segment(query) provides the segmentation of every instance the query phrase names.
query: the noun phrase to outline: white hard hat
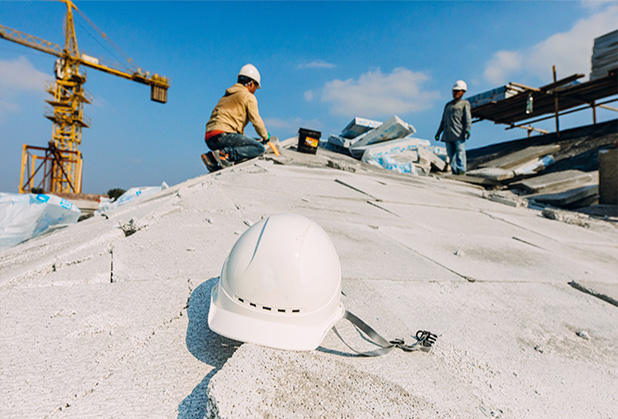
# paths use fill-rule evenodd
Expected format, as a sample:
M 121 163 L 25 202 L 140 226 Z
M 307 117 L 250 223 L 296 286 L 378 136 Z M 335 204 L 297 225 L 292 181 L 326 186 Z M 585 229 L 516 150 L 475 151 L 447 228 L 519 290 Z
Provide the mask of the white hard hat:
M 256 67 L 254 65 L 250 64 L 245 64 L 241 69 L 238 75 L 239 76 L 244 76 L 249 78 L 257 82 L 259 89 L 261 86 L 261 79 L 260 74 Z
M 207 325 L 215 332 L 231 339 L 287 350 L 312 350 L 317 348 L 328 331 L 343 315 L 345 310 L 341 301 L 341 270 L 338 255 L 328 236 L 318 224 L 300 215 L 282 214 L 272 216 L 253 225 L 236 242 L 224 264 L 218 284 L 213 287 Z
M 467 84 L 462 80 L 458 80 L 453 87 L 452 91 L 453 90 L 460 90 L 467 91 Z

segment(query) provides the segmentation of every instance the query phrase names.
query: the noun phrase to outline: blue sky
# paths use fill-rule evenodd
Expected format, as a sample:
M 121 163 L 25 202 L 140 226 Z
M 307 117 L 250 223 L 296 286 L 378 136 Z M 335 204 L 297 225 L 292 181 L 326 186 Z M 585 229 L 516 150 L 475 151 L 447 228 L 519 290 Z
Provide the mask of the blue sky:
M 149 101 L 149 87 L 89 69 L 85 88 L 95 97 L 92 105 L 84 105 L 93 127 L 83 130 L 84 193 L 106 193 L 108 189 L 158 185 L 165 180 L 170 186 L 206 172 L 199 156 L 204 150 L 204 127 L 212 109 L 226 89 L 233 84 L 241 65 L 254 63 L 262 75 L 262 89 L 257 92 L 260 111 L 269 131 L 283 140 L 296 134 L 300 127 L 322 131 L 323 137 L 338 133 L 355 116 L 384 121 L 395 114 L 416 127 L 418 138 L 432 139 L 454 82 L 459 78 L 468 82 L 468 96 L 506 84 L 509 80 L 537 87 L 552 82 L 552 65 L 556 65 L 559 79 L 578 72 L 589 76 L 593 39 L 618 28 L 618 2 L 582 1 L 292 2 L 261 2 L 77 1 L 76 6 L 143 69 L 172 78 L 167 105 Z M 45 80 L 51 81 L 55 57 L 0 39 L 0 192 L 18 192 L 22 144 L 44 146 L 51 137 L 52 123 L 43 116 L 48 94 L 44 90 Z M 65 5 L 58 2 L 0 1 L 0 24 L 62 45 Z M 79 15 L 75 15 L 79 51 L 109 61 L 120 61 L 119 56 Z M 488 121 L 474 124 L 469 149 L 526 135 L 524 130 L 507 130 Z M 591 110 L 561 118 L 562 129 L 592 122 Z M 616 112 L 598 109 L 598 120 L 616 119 Z M 554 130 L 553 120 L 535 126 Z M 256 135 L 250 124 L 245 133 Z

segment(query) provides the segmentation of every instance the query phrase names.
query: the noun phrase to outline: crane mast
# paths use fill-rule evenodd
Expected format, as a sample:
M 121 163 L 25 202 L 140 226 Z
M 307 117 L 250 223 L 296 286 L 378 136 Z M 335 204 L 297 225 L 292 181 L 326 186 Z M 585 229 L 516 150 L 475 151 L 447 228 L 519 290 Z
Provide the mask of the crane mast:
M 101 64 L 97 58 L 79 53 L 74 23 L 73 11 L 78 9 L 71 0 L 59 0 L 67 5 L 66 23 L 64 30 L 65 42 L 63 47 L 40 38 L 0 25 L 0 37 L 19 44 L 53 55 L 57 57 L 54 68 L 55 82 L 46 84 L 46 90 L 52 97 L 46 101 L 52 108 L 45 108 L 45 116 L 53 122 L 52 137 L 47 148 L 23 145 L 21 174 L 19 187 L 20 193 L 39 191 L 58 193 L 81 193 L 83 159 L 79 147 L 82 137 L 82 128 L 90 128 L 90 119 L 83 113 L 84 104 L 92 104 L 92 96 L 85 91 L 83 86 L 86 81 L 86 74 L 79 71 L 81 65 L 151 86 L 151 100 L 162 103 L 167 101 L 168 78 L 137 69 L 131 72 L 125 71 Z M 43 179 L 35 184 L 36 175 Z

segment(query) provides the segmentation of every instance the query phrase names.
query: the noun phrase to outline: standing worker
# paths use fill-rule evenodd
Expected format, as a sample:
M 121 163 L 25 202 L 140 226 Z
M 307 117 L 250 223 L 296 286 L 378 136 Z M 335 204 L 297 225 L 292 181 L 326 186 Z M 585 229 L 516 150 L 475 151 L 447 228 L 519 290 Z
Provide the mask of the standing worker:
M 436 142 L 440 140 L 440 135 L 442 132 L 442 139 L 445 143 L 447 152 L 452 170 L 453 174 L 465 174 L 466 170 L 466 161 L 465 140 L 469 139 L 471 131 L 471 108 L 470 103 L 462 98 L 468 88 L 466 84 L 463 80 L 458 80 L 453 87 L 452 92 L 453 100 L 446 104 L 443 112 L 442 119 L 435 137 Z
M 258 110 L 258 104 L 255 95 L 256 90 L 260 88 L 261 78 L 257 68 L 251 64 L 247 64 L 241 68 L 237 78 L 237 83 L 227 90 L 214 109 L 206 126 L 205 142 L 211 150 L 201 156 L 204 163 L 211 172 L 230 166 L 237 163 L 263 155 L 265 151 L 264 145 L 260 142 L 244 135 L 244 129 L 250 121 L 264 143 L 270 140 L 270 135 L 266 129 Z

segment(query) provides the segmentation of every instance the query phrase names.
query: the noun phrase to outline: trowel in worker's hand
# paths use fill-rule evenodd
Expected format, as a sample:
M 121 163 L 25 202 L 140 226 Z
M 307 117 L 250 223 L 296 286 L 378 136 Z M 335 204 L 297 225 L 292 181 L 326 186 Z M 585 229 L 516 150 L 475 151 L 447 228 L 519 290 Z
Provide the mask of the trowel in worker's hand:
M 271 148 L 273 152 L 276 156 L 280 156 L 279 147 L 279 142 L 278 137 L 274 136 L 272 136 L 268 142 L 267 145 Z

